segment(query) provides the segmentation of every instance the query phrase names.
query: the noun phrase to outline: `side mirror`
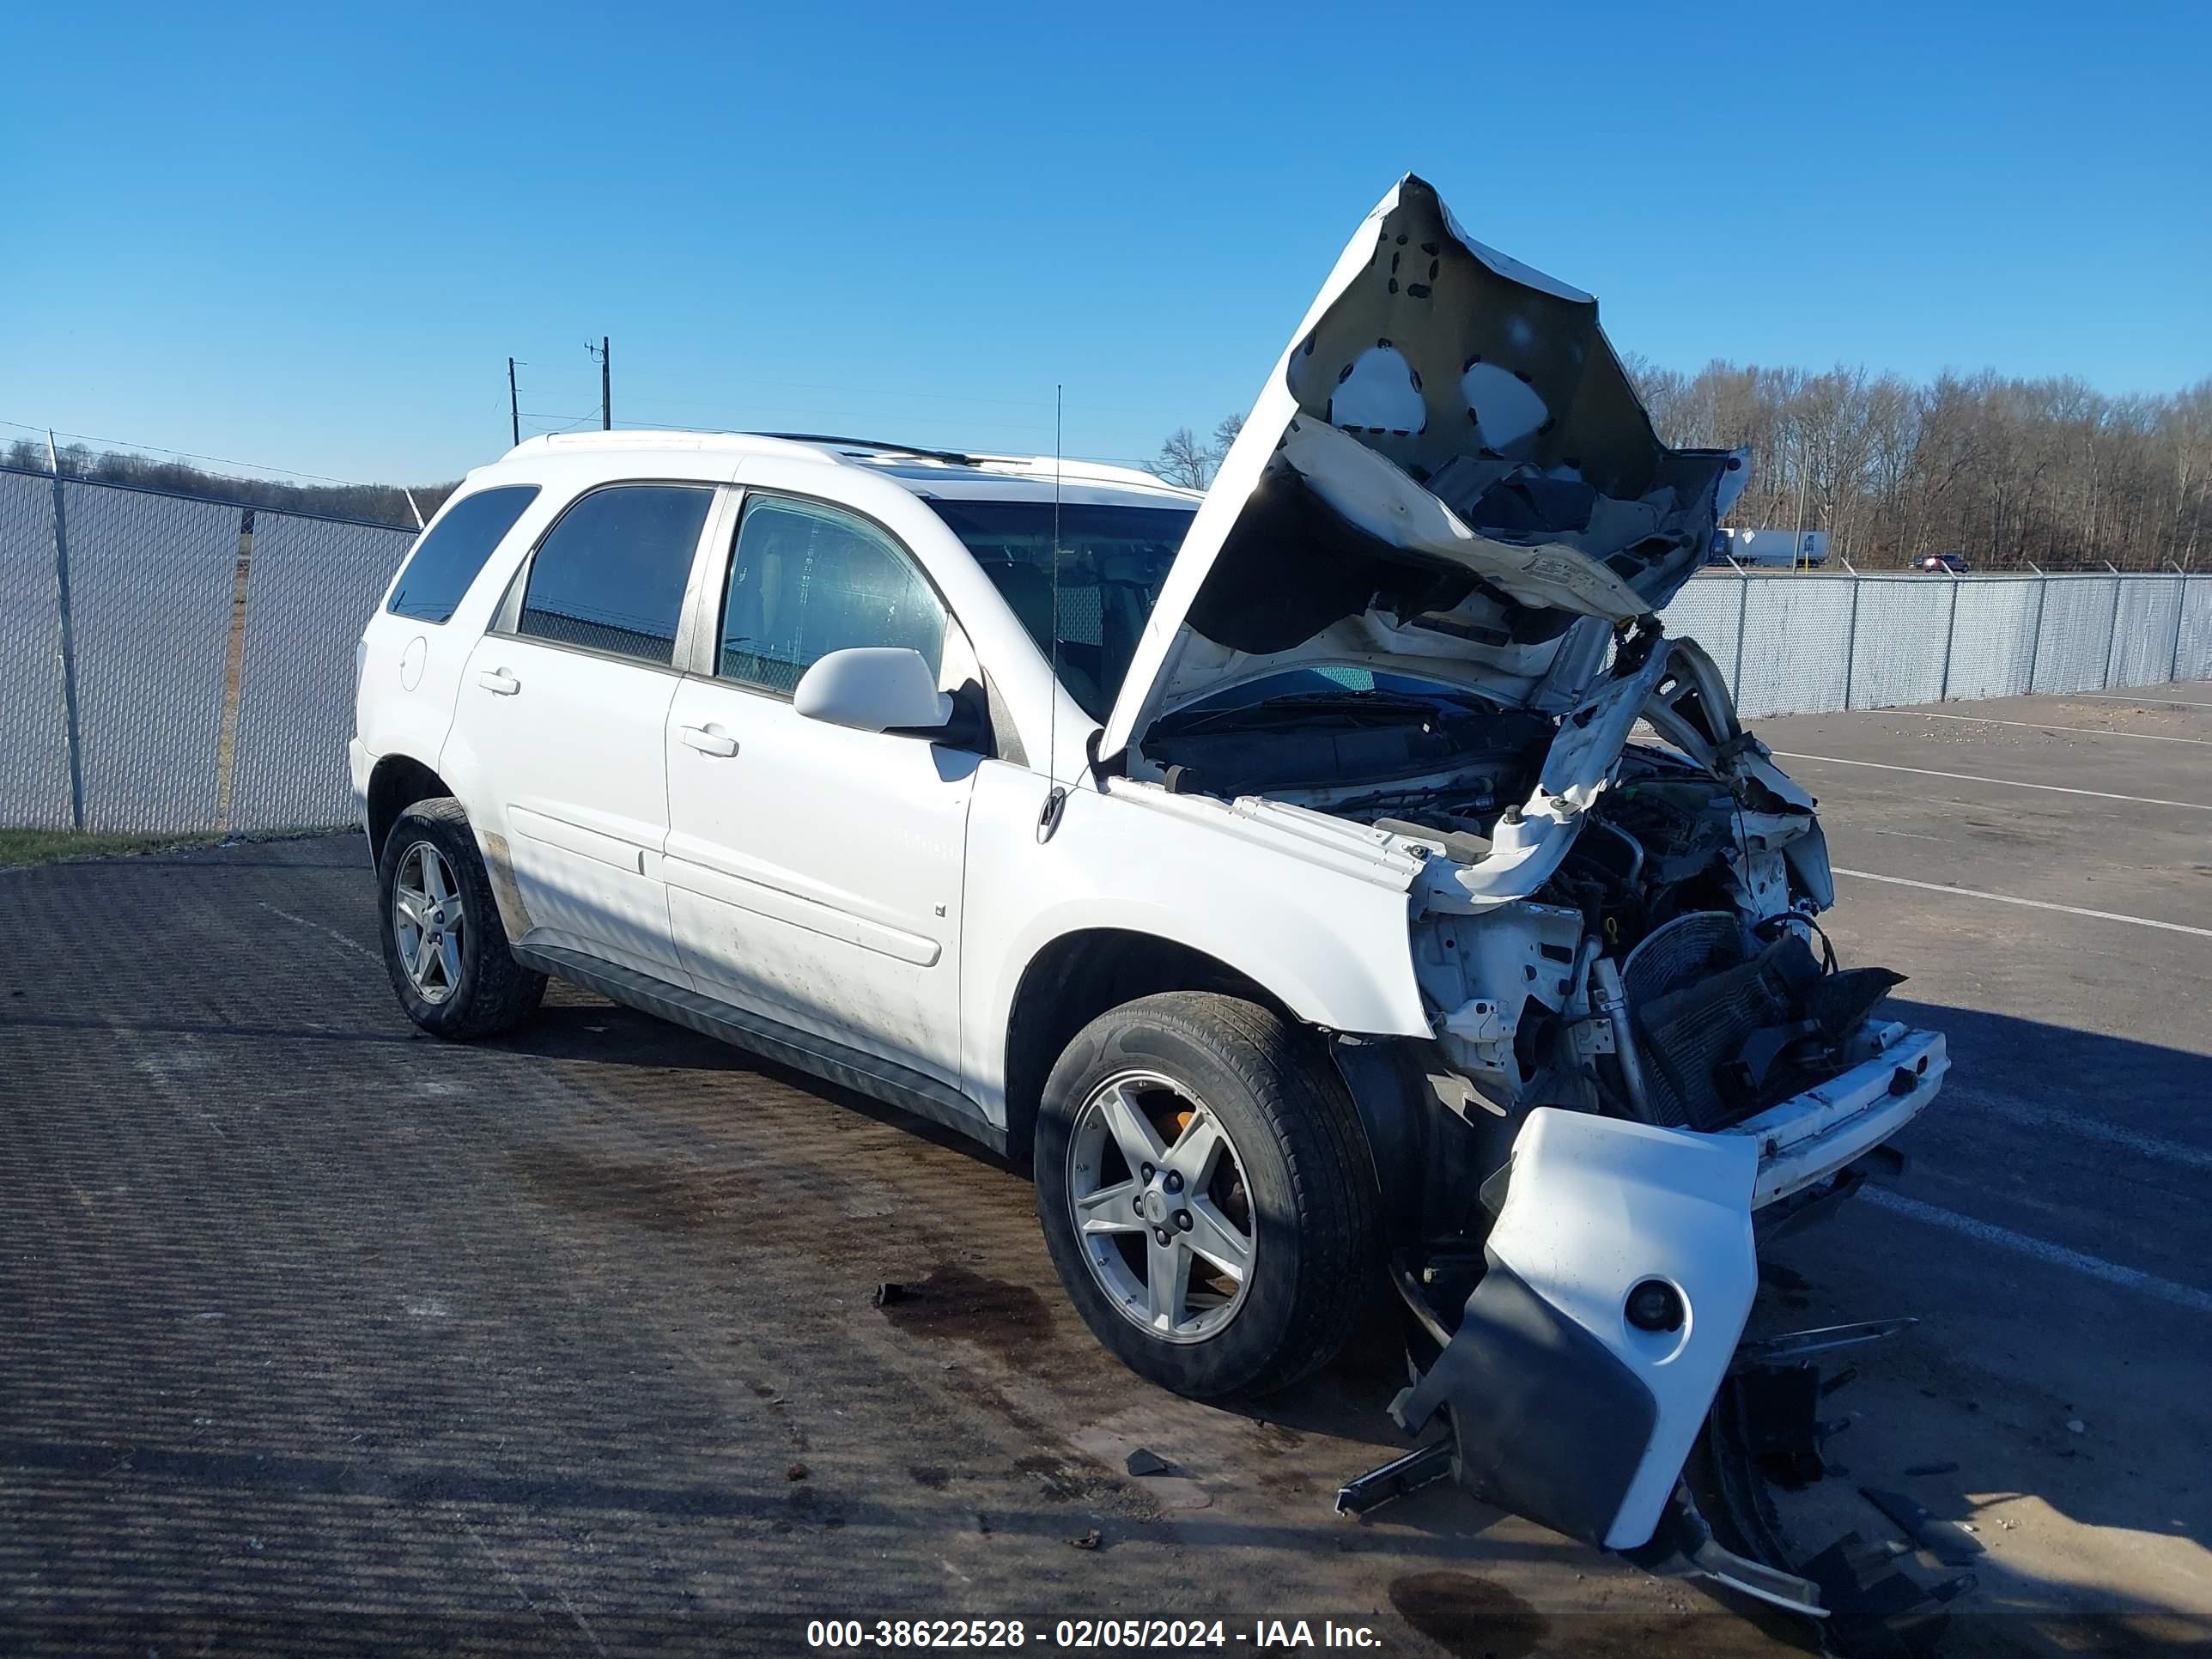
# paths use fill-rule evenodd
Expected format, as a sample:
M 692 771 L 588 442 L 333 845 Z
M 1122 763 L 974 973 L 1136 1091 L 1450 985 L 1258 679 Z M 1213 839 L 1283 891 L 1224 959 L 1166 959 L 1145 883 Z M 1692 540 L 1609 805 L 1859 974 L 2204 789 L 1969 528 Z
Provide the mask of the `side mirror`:
M 793 695 L 794 711 L 800 716 L 865 732 L 934 735 L 945 729 L 954 710 L 953 697 L 938 690 L 935 677 L 921 653 L 909 647 L 852 647 L 830 652 L 816 661 L 799 680 Z

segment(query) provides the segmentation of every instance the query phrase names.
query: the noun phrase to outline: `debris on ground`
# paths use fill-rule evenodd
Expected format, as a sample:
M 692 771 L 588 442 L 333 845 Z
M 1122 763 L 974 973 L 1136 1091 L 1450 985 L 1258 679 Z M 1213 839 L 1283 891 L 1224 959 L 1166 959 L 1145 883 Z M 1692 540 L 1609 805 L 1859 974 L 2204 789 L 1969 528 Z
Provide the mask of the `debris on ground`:
M 1126 1469 L 1128 1475 L 1139 1477 L 1158 1475 L 1170 1473 L 1173 1466 L 1147 1449 L 1139 1448 L 1129 1454 L 1126 1461 Z
M 1803 1573 L 1820 1587 L 1822 1602 L 1831 1612 L 1826 1636 L 1831 1651 L 1869 1656 L 1869 1659 L 1921 1658 L 1934 1652 L 1948 1622 L 1948 1603 L 1975 1586 L 1974 1575 L 1964 1572 L 1930 1587 L 1891 1565 L 1907 1551 L 1894 1540 L 1870 1544 L 1851 1531 L 1804 1565 Z
M 2078 1435 L 2086 1434 L 2086 1425 L 2082 1420 L 2078 1419 L 2072 1419 L 2066 1421 L 2065 1427 L 2069 1432 Z
M 1947 1565 L 1965 1565 L 1984 1553 L 1984 1547 L 1958 1525 L 1934 1516 L 1928 1509 L 1905 1493 L 1862 1486 L 1860 1494 L 1896 1523 L 1917 1547 L 1927 1550 Z
M 1906 1477 L 1937 1476 L 1957 1473 L 1961 1466 L 1954 1460 L 1937 1462 L 1918 1464 L 1907 1467 L 1903 1472 Z
M 888 1306 L 906 1300 L 909 1293 L 905 1285 L 893 1281 L 883 1281 L 878 1284 L 872 1298 L 873 1305 L 879 1307 Z
M 1093 1528 L 1082 1534 L 1066 1540 L 1071 1547 L 1082 1550 L 1095 1551 L 1100 1547 L 1103 1537 L 1099 1529 Z
M 808 1468 L 802 1462 L 794 1462 L 787 1468 L 786 1478 L 787 1481 L 796 1482 L 806 1480 L 810 1473 Z

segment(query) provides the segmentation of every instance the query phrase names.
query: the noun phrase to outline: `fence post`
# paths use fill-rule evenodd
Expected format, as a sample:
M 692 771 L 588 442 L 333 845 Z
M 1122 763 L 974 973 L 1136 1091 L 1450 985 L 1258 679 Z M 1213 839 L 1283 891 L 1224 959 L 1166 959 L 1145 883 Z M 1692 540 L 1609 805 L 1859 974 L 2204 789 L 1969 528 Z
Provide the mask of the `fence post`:
M 2122 588 L 2126 588 L 2126 577 L 2121 577 L 2119 571 L 2112 571 L 2112 630 L 2104 637 L 2104 679 L 2097 682 L 2097 690 L 2112 690 L 2112 653 L 2119 650 L 2119 602 Z M 2106 562 L 2106 568 L 2111 568 L 2111 560 Z
M 1740 596 L 1738 625 L 1733 680 L 1730 688 L 1731 699 L 1741 705 L 1742 699 L 1742 673 L 1748 592 L 1749 574 L 1744 567 L 1736 565 L 1740 583 Z
M 2048 575 L 2029 561 L 2029 568 L 2035 571 L 2038 580 L 2038 600 L 2033 629 L 2031 639 L 2031 656 L 2027 691 L 2032 695 L 2035 690 L 2035 676 L 2039 659 L 2040 632 L 2047 603 Z
M 242 697 L 242 678 L 251 562 L 256 509 L 246 507 L 241 510 L 227 649 L 223 700 L 217 747 L 217 799 L 215 827 L 220 832 L 229 830 L 235 753 Z
M 2167 684 L 2177 681 L 2182 632 L 2186 605 L 2188 574 L 2178 566 L 2173 566 L 2178 574 L 2172 641 L 2170 657 Z
M 81 732 L 65 521 L 65 499 L 53 434 L 48 432 L 57 599 L 58 646 L 63 683 L 63 696 L 73 829 L 81 832 L 86 826 L 82 775 Z
M 1950 602 L 1947 620 L 1947 629 L 1938 702 L 1948 701 L 1949 674 L 1954 649 L 1960 577 L 1955 571 L 1951 571 Z
M 1844 708 L 1846 712 L 1851 709 L 1855 666 L 1856 622 L 1858 615 L 1861 578 L 1846 559 L 1844 565 L 1850 576 L 1852 585 L 1846 647 L 1845 682 L 1844 691 Z

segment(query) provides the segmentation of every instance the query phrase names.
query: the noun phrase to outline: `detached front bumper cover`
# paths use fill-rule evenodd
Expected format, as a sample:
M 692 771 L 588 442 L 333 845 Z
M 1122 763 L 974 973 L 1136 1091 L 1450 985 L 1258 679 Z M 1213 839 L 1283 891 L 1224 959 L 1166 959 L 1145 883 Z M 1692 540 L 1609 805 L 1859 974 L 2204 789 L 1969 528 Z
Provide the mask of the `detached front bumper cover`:
M 1734 1353 L 1757 1287 L 1751 1209 L 1759 1149 L 1743 1137 L 1694 1134 L 1571 1111 L 1536 1109 L 1516 1136 L 1505 1196 L 1486 1246 L 1487 1267 L 1435 1364 L 1391 1407 L 1401 1429 L 1418 1436 L 1441 1412 L 1452 1426 L 1454 1474 L 1478 1495 L 1573 1537 L 1616 1551 L 1651 1540 Z

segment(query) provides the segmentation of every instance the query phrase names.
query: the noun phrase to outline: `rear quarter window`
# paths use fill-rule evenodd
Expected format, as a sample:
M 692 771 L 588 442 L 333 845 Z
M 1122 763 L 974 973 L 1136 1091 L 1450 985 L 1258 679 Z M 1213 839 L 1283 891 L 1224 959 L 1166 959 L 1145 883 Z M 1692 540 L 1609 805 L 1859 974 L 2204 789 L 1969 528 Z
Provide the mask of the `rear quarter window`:
M 538 547 L 531 564 L 516 630 L 520 634 L 662 665 L 670 665 L 684 593 L 714 489 L 710 486 L 623 482 L 588 492 L 569 506 Z
M 477 491 L 452 504 L 417 544 L 385 607 L 392 614 L 431 623 L 447 622 L 491 554 L 538 493 L 538 485 L 495 487 Z

